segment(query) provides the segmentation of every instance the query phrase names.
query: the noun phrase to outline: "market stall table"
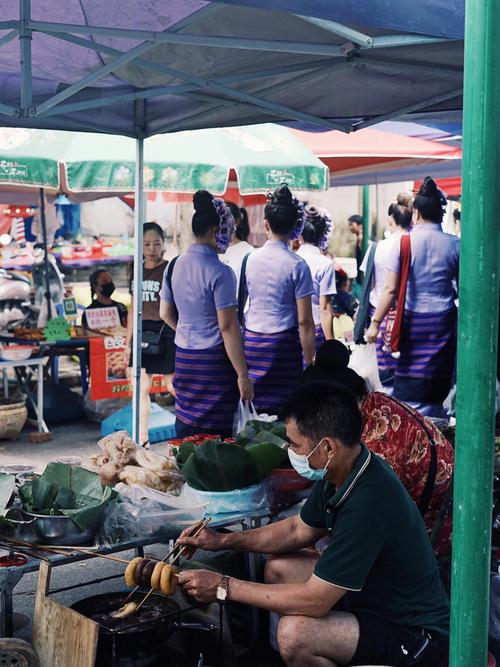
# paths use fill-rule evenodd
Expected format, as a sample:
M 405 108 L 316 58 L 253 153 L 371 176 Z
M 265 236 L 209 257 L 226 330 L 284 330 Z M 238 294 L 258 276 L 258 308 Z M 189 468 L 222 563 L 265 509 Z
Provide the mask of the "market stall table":
M 17 361 L 0 361 L 0 370 L 5 371 L 9 369 L 14 369 L 16 375 L 16 379 L 20 388 L 27 392 L 28 396 L 31 400 L 37 417 L 38 431 L 48 433 L 49 431 L 43 418 L 43 380 L 44 358 L 43 356 L 36 357 Z M 36 402 L 32 399 L 31 394 L 27 389 L 26 382 L 19 373 L 19 368 L 36 367 L 37 371 L 37 395 Z M 6 387 L 4 383 L 4 394 L 6 391 Z
M 73 563 L 95 557 L 92 553 L 87 554 L 68 551 L 68 555 L 58 555 L 41 552 L 39 557 L 27 556 L 26 564 L 16 565 L 0 568 L 0 637 L 10 637 L 13 633 L 13 601 L 14 589 L 25 574 L 38 571 L 40 565 L 40 561 L 44 560 L 50 563 L 52 567 Z M 271 509 L 264 509 L 250 513 L 232 513 L 228 515 L 220 514 L 212 516 L 211 526 L 219 528 L 240 525 L 243 530 L 260 526 L 263 519 L 271 516 Z M 143 556 L 145 546 L 159 543 L 157 536 L 148 538 L 137 538 L 107 546 L 100 547 L 94 551 L 101 554 L 111 554 L 134 549 L 137 555 Z M 252 580 L 256 580 L 257 568 L 257 562 L 253 554 L 249 554 L 249 575 Z M 252 610 L 252 638 L 256 638 L 257 629 L 258 609 Z M 6 545 L 7 539 L 3 541 L 0 535 L 0 549 L 11 551 Z M 97 583 L 116 578 L 123 575 L 114 575 L 92 582 Z M 13 548 L 15 552 L 22 553 L 22 549 Z M 31 550 L 37 551 L 35 543 Z M 67 590 L 78 586 L 69 586 Z M 53 549 L 59 548 L 54 544 Z

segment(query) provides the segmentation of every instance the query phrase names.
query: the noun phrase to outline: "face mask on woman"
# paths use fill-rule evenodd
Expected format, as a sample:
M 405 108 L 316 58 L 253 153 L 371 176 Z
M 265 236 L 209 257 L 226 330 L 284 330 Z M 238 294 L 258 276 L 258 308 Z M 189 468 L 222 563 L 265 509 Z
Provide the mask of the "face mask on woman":
M 105 297 L 109 298 L 113 294 L 115 290 L 115 286 L 113 282 L 111 282 L 105 284 L 101 286 L 101 292 Z
M 312 469 L 309 463 L 309 458 L 323 442 L 324 437 L 313 449 L 308 455 L 300 455 L 295 452 L 289 447 L 288 450 L 288 454 L 290 462 L 298 474 L 310 480 L 315 481 L 324 479 L 330 462 L 330 460 L 328 460 L 324 468 L 320 469 Z

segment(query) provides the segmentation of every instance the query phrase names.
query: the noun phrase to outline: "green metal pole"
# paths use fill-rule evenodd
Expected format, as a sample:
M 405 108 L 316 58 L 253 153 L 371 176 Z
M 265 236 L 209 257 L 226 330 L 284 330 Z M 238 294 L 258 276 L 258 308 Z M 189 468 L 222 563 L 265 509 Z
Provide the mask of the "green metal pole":
M 498 202 L 498 175 L 496 171 L 500 139 L 498 120 L 500 116 L 500 45 L 498 29 L 500 22 L 500 2 L 496 0 L 466 0 L 465 38 L 464 93 L 463 199 L 460 272 L 458 347 L 457 419 L 454 506 L 450 667 L 485 667 L 487 660 L 488 612 L 490 569 L 492 490 L 494 451 L 495 390 L 499 293 L 499 236 L 498 213 L 494 210 Z
M 369 185 L 363 185 L 362 188 L 362 206 L 363 228 L 363 242 L 362 244 L 363 256 L 365 255 L 368 247 L 368 243 L 371 235 L 370 231 L 369 212 L 370 196 L 369 189 Z

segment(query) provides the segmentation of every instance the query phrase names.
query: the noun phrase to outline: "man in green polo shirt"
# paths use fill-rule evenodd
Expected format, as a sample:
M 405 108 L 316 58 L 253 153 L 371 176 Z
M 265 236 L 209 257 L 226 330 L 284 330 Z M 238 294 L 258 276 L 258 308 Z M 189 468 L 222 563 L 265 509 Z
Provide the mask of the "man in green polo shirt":
M 284 408 L 291 463 L 301 474 L 317 481 L 299 515 L 255 530 L 228 534 L 206 529 L 196 538 L 181 535 L 180 543 L 211 550 L 230 549 L 271 554 L 266 567 L 266 584 L 238 580 L 202 570 L 180 572 L 179 583 L 195 598 L 204 602 L 226 598 L 279 613 L 278 642 L 281 655 L 289 667 L 331 667 L 349 665 L 390 665 L 394 667 L 437 667 L 446 648 L 448 633 L 449 606 L 425 527 L 417 508 L 396 476 L 384 461 L 372 453 L 360 442 L 362 422 L 356 399 L 348 390 L 328 384 L 317 383 L 297 392 Z M 331 539 L 321 555 L 308 548 L 327 535 Z

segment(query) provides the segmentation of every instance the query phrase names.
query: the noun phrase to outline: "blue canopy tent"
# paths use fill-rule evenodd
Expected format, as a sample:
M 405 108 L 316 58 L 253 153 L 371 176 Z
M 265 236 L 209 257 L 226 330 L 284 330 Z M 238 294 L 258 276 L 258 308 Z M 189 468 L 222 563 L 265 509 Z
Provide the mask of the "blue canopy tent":
M 136 235 L 135 285 L 142 283 L 141 233 L 144 216 L 143 178 L 143 138 L 155 133 L 266 121 L 292 123 L 304 129 L 339 129 L 351 131 L 394 117 L 430 116 L 438 123 L 454 123 L 462 107 L 464 36 L 464 0 L 373 0 L 356 3 L 348 0 L 225 0 L 217 3 L 200 0 L 66 0 L 63 4 L 47 0 L 3 0 L 0 7 L 0 121 L 3 125 L 125 134 L 137 138 L 136 183 Z M 489 504 L 491 500 L 494 370 L 498 304 L 498 232 L 494 224 L 494 196 L 498 181 L 499 57 L 497 27 L 500 23 L 499 0 L 469 0 L 467 11 L 464 130 L 464 169 L 463 252 L 461 275 L 469 275 L 477 259 L 476 278 L 486 289 L 479 303 L 466 284 L 461 286 L 456 498 L 455 539 L 466 542 L 465 554 L 455 548 L 455 603 L 453 612 L 451 665 L 485 665 Z M 478 471 L 469 497 L 466 491 L 466 472 L 475 466 Z M 134 383 L 139 383 L 140 345 L 134 346 Z M 139 317 L 133 326 L 136 343 L 142 337 Z M 134 408 L 137 425 L 138 395 L 135 391 Z

